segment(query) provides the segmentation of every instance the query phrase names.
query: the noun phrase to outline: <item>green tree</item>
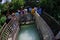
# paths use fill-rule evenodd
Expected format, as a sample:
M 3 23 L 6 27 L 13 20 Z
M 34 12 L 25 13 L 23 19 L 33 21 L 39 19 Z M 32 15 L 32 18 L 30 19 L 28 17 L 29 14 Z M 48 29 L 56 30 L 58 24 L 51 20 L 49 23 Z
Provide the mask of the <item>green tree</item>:
M 57 20 L 60 20 L 60 6 L 59 2 L 60 4 L 60 0 L 40 0 L 40 5 L 47 10 L 46 11 L 46 12 Z

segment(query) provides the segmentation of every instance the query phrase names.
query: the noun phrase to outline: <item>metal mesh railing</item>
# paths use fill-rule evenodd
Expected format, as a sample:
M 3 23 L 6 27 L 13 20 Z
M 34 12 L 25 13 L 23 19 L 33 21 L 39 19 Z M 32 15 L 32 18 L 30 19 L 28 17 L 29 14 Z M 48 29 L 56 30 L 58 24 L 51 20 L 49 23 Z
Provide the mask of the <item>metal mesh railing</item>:
M 11 19 L 9 23 L 7 25 L 3 26 L 3 28 L 0 35 L 0 40 L 8 40 L 9 37 L 13 36 L 14 32 L 16 32 L 16 30 L 19 26 L 18 20 L 17 19 L 15 20 Z M 15 28 L 14 26 L 15 24 Z

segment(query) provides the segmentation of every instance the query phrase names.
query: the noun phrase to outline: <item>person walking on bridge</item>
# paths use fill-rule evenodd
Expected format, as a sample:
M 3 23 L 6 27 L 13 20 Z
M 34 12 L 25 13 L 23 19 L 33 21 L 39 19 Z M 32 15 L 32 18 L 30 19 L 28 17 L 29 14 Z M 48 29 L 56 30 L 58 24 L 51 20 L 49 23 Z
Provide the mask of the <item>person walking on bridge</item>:
M 17 22 L 16 24 L 17 16 L 16 18 L 15 13 L 12 13 L 12 20 L 14 21 L 13 24 L 13 30 L 16 29 L 17 25 L 16 26 Z
M 40 7 L 38 7 L 37 12 L 40 16 L 42 13 L 42 8 Z
M 10 21 L 12 17 L 8 12 L 6 16 L 7 17 L 6 21 L 7 25 Z
M 34 15 L 35 11 L 34 6 L 31 11 L 32 17 Z

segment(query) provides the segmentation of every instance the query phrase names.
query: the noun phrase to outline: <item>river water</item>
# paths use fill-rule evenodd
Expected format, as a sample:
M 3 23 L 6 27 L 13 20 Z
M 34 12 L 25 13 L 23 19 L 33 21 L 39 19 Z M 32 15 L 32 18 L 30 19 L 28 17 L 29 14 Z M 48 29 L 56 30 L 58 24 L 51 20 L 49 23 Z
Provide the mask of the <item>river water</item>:
M 43 40 L 41 38 L 43 37 L 39 36 L 38 30 L 37 29 L 35 25 L 36 24 L 29 24 L 27 25 L 23 25 L 22 24 L 21 29 L 18 35 L 18 40 Z

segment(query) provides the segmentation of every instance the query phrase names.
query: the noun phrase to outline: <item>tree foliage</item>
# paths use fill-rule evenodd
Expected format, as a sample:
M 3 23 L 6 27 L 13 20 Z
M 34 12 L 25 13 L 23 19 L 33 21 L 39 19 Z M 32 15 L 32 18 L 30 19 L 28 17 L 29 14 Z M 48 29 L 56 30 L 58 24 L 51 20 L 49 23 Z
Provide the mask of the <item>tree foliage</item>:
M 12 10 L 16 10 L 19 9 L 23 4 L 24 6 L 25 1 L 24 3 L 24 0 L 12 0 L 11 2 L 7 2 L 2 5 L 3 4 L 0 4 L 0 8 L 2 11 L 3 12 Z
M 60 0 L 40 0 L 40 7 L 41 5 L 44 9 L 45 7 L 45 10 L 48 14 L 52 16 L 56 19 L 59 20 L 60 18 Z

